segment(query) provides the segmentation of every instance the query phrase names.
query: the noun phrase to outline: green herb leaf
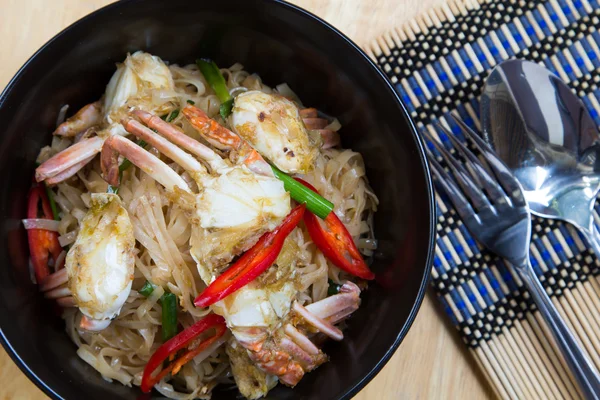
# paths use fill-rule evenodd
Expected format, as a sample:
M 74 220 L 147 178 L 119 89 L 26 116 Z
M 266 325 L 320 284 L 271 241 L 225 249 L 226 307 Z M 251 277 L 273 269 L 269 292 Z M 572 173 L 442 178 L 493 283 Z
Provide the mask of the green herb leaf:
M 303 185 L 281 171 L 274 166 L 271 166 L 276 177 L 284 183 L 285 190 L 289 192 L 291 197 L 299 203 L 305 203 L 309 211 L 321 218 L 324 219 L 332 212 L 334 207 L 333 203 Z
M 163 342 L 165 342 L 173 337 L 177 334 L 177 297 L 172 293 L 167 292 L 162 295 L 161 299 L 162 313 L 162 334 Z
M 149 297 L 153 292 L 155 288 L 155 287 L 150 281 L 146 281 L 144 285 L 138 292 L 142 295 L 146 297 Z
M 195 102 L 191 100 L 188 99 L 187 102 L 188 104 L 195 105 Z

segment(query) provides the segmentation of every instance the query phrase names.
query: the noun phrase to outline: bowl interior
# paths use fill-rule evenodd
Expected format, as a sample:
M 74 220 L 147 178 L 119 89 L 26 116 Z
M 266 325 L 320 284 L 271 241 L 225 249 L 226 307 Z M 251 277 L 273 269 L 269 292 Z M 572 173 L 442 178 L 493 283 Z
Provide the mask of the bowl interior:
M 0 326 L 5 345 L 13 357 L 47 394 L 67 398 L 110 399 L 134 399 L 141 394 L 140 390 L 107 383 L 75 354 L 75 347 L 64 333 L 64 324 L 29 280 L 27 238 L 19 220 L 25 216 L 26 198 L 33 174 L 35 158 L 40 148 L 49 142 L 59 109 L 65 103 L 74 110 L 100 97 L 115 67 L 130 51 L 145 50 L 172 63 L 189 64 L 199 57 L 212 57 L 220 66 L 241 62 L 248 71 L 258 73 L 271 87 L 286 81 L 304 102 L 340 119 L 343 146 L 361 152 L 365 160 L 369 181 L 381 201 L 374 221 L 379 248 L 372 262 L 378 280 L 363 295 L 363 304 L 351 319 L 343 342 L 326 344 L 325 351 L 332 360 L 305 377 L 293 391 L 280 385 L 270 393 L 269 399 L 335 399 L 350 396 L 362 387 L 387 360 L 406 333 L 420 303 L 428 273 L 433 234 L 431 189 L 421 148 L 407 115 L 390 86 L 365 56 L 340 34 L 309 14 L 280 2 L 261 0 L 230 0 L 226 2 L 190 2 L 186 0 L 120 1 L 87 17 L 61 33 L 34 56 L 11 83 L 0 99 L 0 124 L 4 129 L 0 150 L 0 174 L 5 177 L 0 187 L 1 238 L 0 265 Z M 216 392 L 215 399 L 236 398 L 237 390 L 223 389 Z

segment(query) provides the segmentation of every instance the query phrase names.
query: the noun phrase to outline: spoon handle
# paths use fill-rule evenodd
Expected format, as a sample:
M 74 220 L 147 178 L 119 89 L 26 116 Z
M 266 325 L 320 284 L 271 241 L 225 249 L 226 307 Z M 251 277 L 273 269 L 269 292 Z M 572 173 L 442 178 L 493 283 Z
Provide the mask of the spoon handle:
M 572 334 L 539 281 L 529 261 L 528 257 L 525 265 L 516 268 L 550 330 L 561 352 L 578 383 L 581 391 L 586 399 L 600 399 L 600 376 Z

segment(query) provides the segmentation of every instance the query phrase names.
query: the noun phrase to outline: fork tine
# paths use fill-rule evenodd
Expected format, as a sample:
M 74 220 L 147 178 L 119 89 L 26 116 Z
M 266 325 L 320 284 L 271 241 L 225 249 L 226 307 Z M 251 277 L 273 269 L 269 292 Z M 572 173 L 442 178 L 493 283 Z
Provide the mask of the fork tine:
M 487 191 L 491 199 L 503 199 L 508 200 L 508 198 L 502 189 L 502 188 L 490 174 L 487 169 L 483 166 L 478 158 L 459 140 L 444 126 L 440 123 L 436 124 L 448 137 L 455 147 L 468 161 L 467 165 L 471 165 L 474 169 L 472 173 L 473 178 Z
M 469 216 L 476 214 L 468 201 L 464 196 L 452 177 L 445 171 L 437 161 L 431 152 L 427 149 L 427 154 L 434 177 L 438 183 L 444 190 L 454 206 L 461 219 L 465 219 Z
M 526 204 L 522 194 L 521 188 L 516 178 L 504 163 L 482 139 L 455 114 L 451 114 L 452 117 L 459 126 L 472 141 L 484 157 L 495 174 L 497 179 L 504 188 L 505 192 L 510 196 L 516 206 Z
M 433 138 L 428 132 L 424 131 L 424 135 L 436 148 L 440 152 L 447 163 L 458 183 L 461 187 L 464 194 L 476 208 L 480 210 L 486 207 L 492 207 L 489 201 L 473 181 L 466 169 L 455 159 L 441 143 Z

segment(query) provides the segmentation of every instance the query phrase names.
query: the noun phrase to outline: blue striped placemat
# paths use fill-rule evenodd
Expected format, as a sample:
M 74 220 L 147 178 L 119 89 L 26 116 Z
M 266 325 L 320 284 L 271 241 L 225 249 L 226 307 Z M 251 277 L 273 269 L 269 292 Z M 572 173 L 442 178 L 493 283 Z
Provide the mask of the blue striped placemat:
M 600 126 L 600 32 L 600 3 L 587 0 L 558 0 L 542 1 L 520 0 L 457 0 L 430 11 L 378 39 L 369 50 L 372 57 L 387 75 L 404 101 L 419 130 L 428 131 L 452 149 L 449 139 L 433 127 L 437 121 L 445 125 L 460 139 L 465 140 L 448 113 L 455 112 L 470 126 L 479 130 L 479 97 L 486 77 L 498 63 L 511 58 L 523 58 L 542 64 L 566 81 L 584 102 L 596 122 Z M 448 200 L 438 193 L 436 197 L 438 218 L 436 252 L 432 274 L 432 284 L 440 302 L 499 396 L 513 399 L 581 398 L 573 379 L 546 332 L 540 317 L 519 279 L 503 261 L 479 246 L 461 222 Z M 556 306 L 595 364 L 600 370 L 600 264 L 583 239 L 570 225 L 558 221 L 533 218 L 531 262 Z M 600 209 L 596 205 L 596 224 Z

